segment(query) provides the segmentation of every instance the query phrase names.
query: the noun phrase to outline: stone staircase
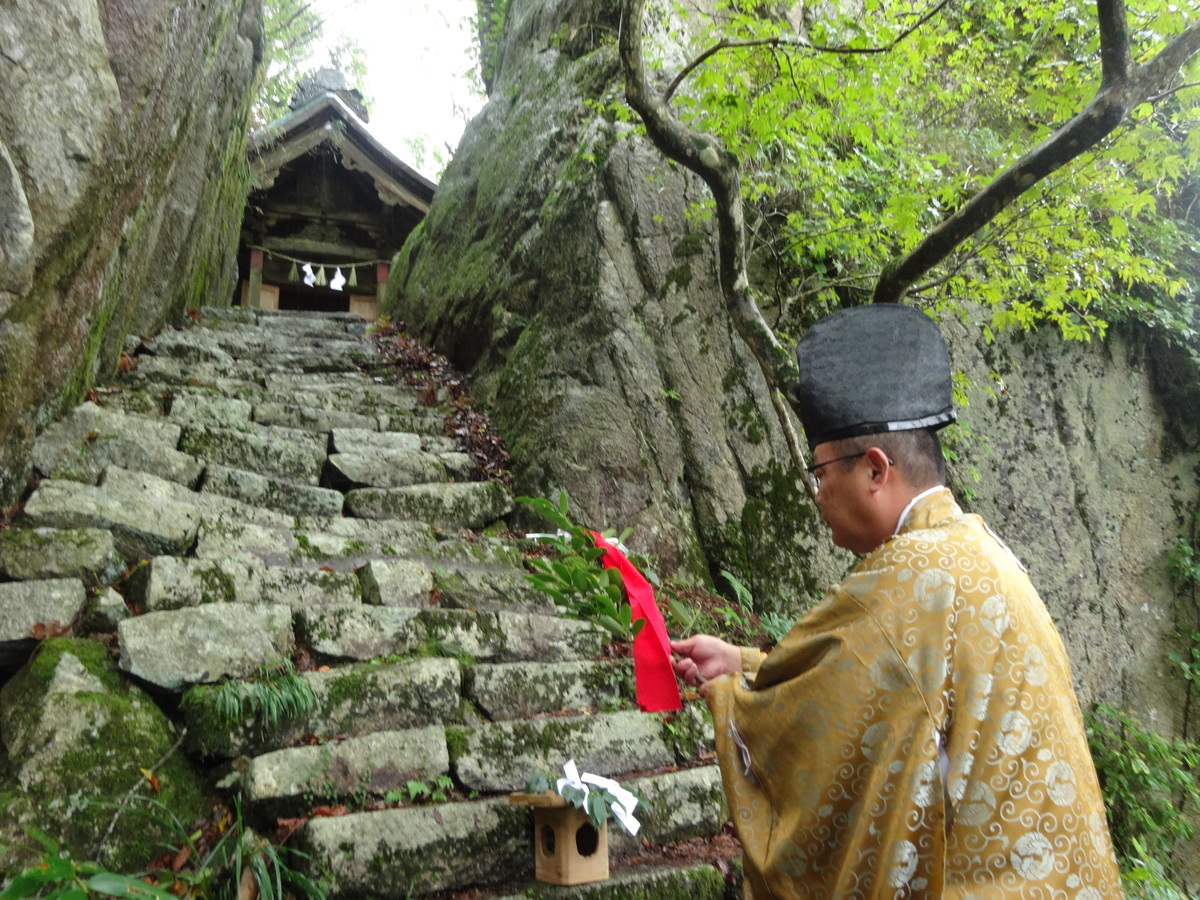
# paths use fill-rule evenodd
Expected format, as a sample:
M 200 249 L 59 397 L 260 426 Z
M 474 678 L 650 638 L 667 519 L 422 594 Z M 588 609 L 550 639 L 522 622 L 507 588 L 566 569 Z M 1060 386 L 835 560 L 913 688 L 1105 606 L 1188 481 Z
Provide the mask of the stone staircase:
M 184 750 L 195 766 L 240 787 L 244 813 L 255 824 L 306 814 L 316 805 L 345 805 L 347 814 L 310 818 L 292 839 L 310 855 L 310 873 L 327 879 L 334 897 L 414 897 L 472 890 L 469 897 L 723 897 L 725 877 L 710 864 L 621 866 L 651 848 L 720 833 L 726 816 L 707 718 L 696 704 L 673 716 L 639 713 L 632 702 L 629 663 L 603 657 L 602 637 L 585 623 L 565 618 L 523 578 L 528 541 L 476 532 L 512 510 L 511 494 L 501 484 L 473 480 L 475 462 L 442 434 L 447 409 L 423 405 L 431 393 L 369 373 L 379 357 L 359 317 L 208 309 L 195 324 L 141 343 L 135 369 L 46 429 L 36 443 L 34 465 L 45 475 L 15 523 L 0 538 L 0 665 L 16 666 L 34 647 L 31 628 L 88 621 L 116 629 L 120 668 L 187 726 Z M 573 889 L 533 885 L 532 814 L 506 800 L 536 768 L 558 772 L 570 757 L 585 771 L 616 778 L 647 801 L 637 839 L 610 827 L 613 878 Z M 225 680 L 242 677 L 292 658 L 317 701 L 313 711 L 284 722 L 227 722 L 205 698 Z M 445 802 L 411 802 L 409 781 L 439 786 Z M 116 592 L 109 586 L 135 561 L 141 561 Z

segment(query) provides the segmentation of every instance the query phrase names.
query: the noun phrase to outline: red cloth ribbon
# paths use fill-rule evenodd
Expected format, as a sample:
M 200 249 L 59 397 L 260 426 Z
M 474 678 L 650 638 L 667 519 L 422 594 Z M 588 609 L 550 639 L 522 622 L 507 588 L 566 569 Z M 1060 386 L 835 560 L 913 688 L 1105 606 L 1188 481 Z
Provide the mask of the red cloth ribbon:
M 645 578 L 622 553 L 598 534 L 593 532 L 597 547 L 607 550 L 601 560 L 605 568 L 616 568 L 622 577 L 634 620 L 645 619 L 645 624 L 634 639 L 633 654 L 637 702 L 643 712 L 681 710 L 681 698 L 671 659 L 670 643 L 662 616 L 657 606 L 652 588 Z

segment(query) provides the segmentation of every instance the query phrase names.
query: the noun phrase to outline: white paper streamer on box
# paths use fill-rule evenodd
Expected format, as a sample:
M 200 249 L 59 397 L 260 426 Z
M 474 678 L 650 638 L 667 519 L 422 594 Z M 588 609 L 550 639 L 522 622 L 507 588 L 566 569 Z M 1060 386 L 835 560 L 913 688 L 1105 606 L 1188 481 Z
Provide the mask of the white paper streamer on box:
M 556 786 L 557 793 L 561 794 L 564 786 L 569 785 L 583 791 L 586 797 L 589 793 L 588 784 L 607 791 L 615 798 L 610 808 L 613 814 L 628 833 L 635 836 L 640 828 L 640 824 L 633 814 L 639 801 L 631 792 L 623 788 L 614 780 L 589 773 L 579 774 L 575 761 L 571 759 L 564 764 L 564 772 L 566 777 L 558 779 Z

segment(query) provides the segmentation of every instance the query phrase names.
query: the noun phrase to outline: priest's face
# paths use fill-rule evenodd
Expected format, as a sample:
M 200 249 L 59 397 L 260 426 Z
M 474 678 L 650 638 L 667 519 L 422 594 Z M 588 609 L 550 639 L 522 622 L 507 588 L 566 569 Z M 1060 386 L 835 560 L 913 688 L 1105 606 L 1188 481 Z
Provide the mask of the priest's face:
M 812 469 L 819 480 L 816 501 L 826 523 L 831 528 L 831 539 L 835 545 L 862 555 L 873 551 L 882 541 L 872 523 L 873 519 L 870 503 L 871 467 L 864 453 L 845 458 L 840 457 L 832 443 L 821 443 L 814 448 Z

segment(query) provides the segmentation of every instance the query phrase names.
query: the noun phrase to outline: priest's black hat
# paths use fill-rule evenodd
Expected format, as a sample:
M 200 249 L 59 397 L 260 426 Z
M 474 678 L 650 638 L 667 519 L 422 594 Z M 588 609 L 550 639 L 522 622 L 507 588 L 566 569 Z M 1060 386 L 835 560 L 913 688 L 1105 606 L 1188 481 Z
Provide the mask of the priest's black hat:
M 800 377 L 792 397 L 811 448 L 825 442 L 863 435 L 922 428 L 940 429 L 954 421 L 950 362 L 945 340 L 936 323 L 917 309 L 897 304 L 875 304 L 842 309 L 816 322 L 795 347 Z

